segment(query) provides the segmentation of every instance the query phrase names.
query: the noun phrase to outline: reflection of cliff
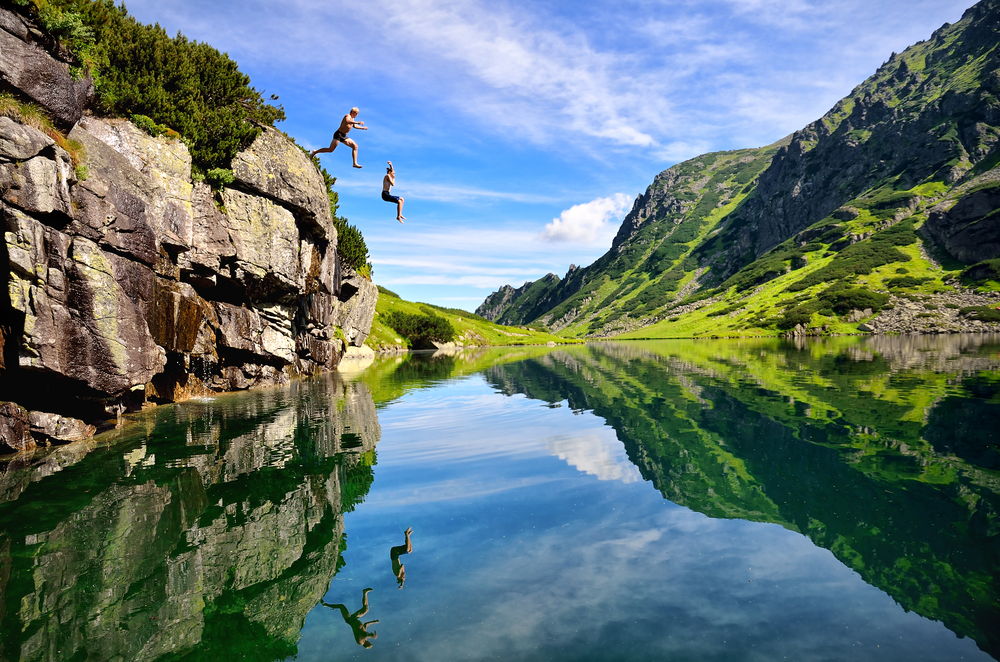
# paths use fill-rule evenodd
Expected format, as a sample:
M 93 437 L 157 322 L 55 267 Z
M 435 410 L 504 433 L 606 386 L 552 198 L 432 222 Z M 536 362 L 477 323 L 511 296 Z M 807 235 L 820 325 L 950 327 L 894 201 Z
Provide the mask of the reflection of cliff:
M 487 377 L 506 393 L 520 393 L 551 402 L 566 400 L 573 409 L 591 409 L 613 426 L 632 460 L 666 498 L 708 515 L 774 522 L 805 534 L 911 611 L 942 622 L 959 635 L 972 636 L 985 651 L 1000 657 L 1000 639 L 997 635 L 1000 552 L 1000 477 L 995 470 L 996 440 L 976 439 L 941 418 L 957 407 L 974 408 L 980 421 L 1000 419 L 999 384 L 980 370 L 997 367 L 996 346 L 945 347 L 945 357 L 933 355 L 932 346 L 911 353 L 904 338 L 897 347 L 884 337 L 878 349 L 858 344 L 832 352 L 782 345 L 703 343 L 604 345 L 552 353 L 544 358 L 490 369 Z M 950 366 L 953 372 L 944 375 L 906 366 Z M 938 394 L 926 403 L 927 391 Z
M 345 384 L 332 375 L 279 391 L 264 391 L 161 410 L 149 421 L 151 433 L 116 444 L 116 451 L 96 450 L 52 477 L 40 475 L 38 467 L 10 467 L 3 477 L 11 500 L 0 505 L 0 660 L 118 659 L 135 660 L 216 657 L 224 650 L 224 659 L 274 660 L 292 656 L 306 615 L 319 601 L 337 570 L 345 543 L 342 514 L 362 501 L 373 479 L 374 449 L 380 434 L 373 401 L 364 384 Z

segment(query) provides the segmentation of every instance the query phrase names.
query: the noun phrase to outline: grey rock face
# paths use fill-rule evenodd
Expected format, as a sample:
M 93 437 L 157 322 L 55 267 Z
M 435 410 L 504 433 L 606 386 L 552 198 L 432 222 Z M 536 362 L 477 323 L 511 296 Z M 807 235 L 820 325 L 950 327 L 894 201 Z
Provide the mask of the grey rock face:
M 233 161 L 235 184 L 218 192 L 191 180 L 191 158 L 183 141 L 150 136 L 125 120 L 81 115 L 93 92 L 92 80 L 74 81 L 66 65 L 74 58 L 25 17 L 0 7 L 0 82 L 38 103 L 81 144 L 87 176 L 79 182 L 74 160 L 47 135 L 0 116 L 0 222 L 6 230 L 1 255 L 6 257 L 0 278 L 0 396 L 34 410 L 32 422 L 37 435 L 61 442 L 87 437 L 114 412 L 136 410 L 145 400 L 172 401 L 217 391 L 285 383 L 296 375 L 335 369 L 344 350 L 334 326 L 341 326 L 348 342 L 361 346 L 369 332 L 378 291 L 370 281 L 352 272 L 342 274 L 336 250 L 337 237 L 322 176 L 301 149 L 277 130 L 268 129 Z M 20 434 L 28 420 L 13 408 L 6 417 L 10 449 L 29 448 L 30 438 Z
M 298 233 L 295 218 L 290 211 L 266 198 L 249 195 L 233 189 L 226 189 L 222 194 L 226 211 L 224 223 L 235 248 L 236 265 L 234 277 L 245 284 L 252 298 L 258 300 L 273 300 L 304 288 L 304 278 L 300 279 L 299 248 Z
M 0 10 L 0 79 L 6 84 L 17 89 L 45 108 L 59 124 L 70 126 L 79 120 L 84 110 L 93 98 L 94 90 L 93 81 L 90 77 L 74 81 L 66 64 L 55 59 L 43 48 L 37 44 L 29 42 L 31 35 L 20 18 L 4 9 Z
M 32 213 L 45 214 L 56 212 L 69 216 L 70 209 L 69 182 L 73 178 L 68 156 L 60 149 L 65 158 L 54 160 L 41 156 L 36 156 L 23 162 L 3 164 L 0 168 L 0 182 L 5 183 L 3 201 Z
M 218 339 L 220 348 L 250 353 L 267 362 L 285 365 L 293 362 L 295 355 L 295 341 L 291 334 L 292 314 L 290 307 L 281 305 L 266 307 L 239 307 L 221 302 L 215 302 L 214 306 L 219 320 Z
M 29 431 L 28 411 L 13 402 L 1 402 L 0 407 L 0 449 L 5 448 L 14 451 L 20 451 L 29 450 L 35 447 L 35 442 Z
M 0 398 L 14 399 L 39 413 L 33 425 L 38 437 L 63 442 L 86 437 L 114 412 L 136 410 L 145 400 L 174 401 L 219 391 L 287 383 L 293 376 L 335 369 L 345 349 L 333 327 L 340 327 L 347 342 L 360 347 L 370 331 L 378 292 L 374 284 L 338 263 L 333 225 L 326 228 L 316 201 L 327 197 L 319 174 L 287 169 L 278 173 L 284 184 L 256 194 L 248 182 L 217 192 L 190 180 L 190 157 L 181 141 L 150 137 L 124 121 L 86 117 L 69 134 L 84 145 L 89 177 L 77 182 L 69 156 L 41 134 L 11 121 L 0 122 L 0 179 L 4 192 L 0 207 L 8 269 L 0 273 L 7 301 L 0 300 L 0 333 L 6 365 L 0 365 Z M 301 151 L 276 132 L 269 135 L 264 157 L 249 150 L 240 156 L 244 165 L 272 162 L 282 150 L 313 168 Z M 53 388 L 65 396 L 53 403 Z M 267 189 L 266 176 L 255 185 Z
M 43 225 L 19 211 L 8 207 L 4 209 L 7 251 L 10 256 L 9 291 L 11 308 L 23 315 L 19 365 L 23 368 L 69 377 L 99 392 L 116 395 L 146 382 L 165 365 L 165 352 L 154 343 L 145 320 L 145 309 L 152 296 L 153 275 L 150 270 L 116 255 L 104 253 L 95 243 L 83 237 L 72 237 Z
M 333 226 L 329 203 L 321 175 L 309 158 L 294 144 L 274 128 L 266 128 L 249 148 L 236 156 L 232 163 L 232 170 L 236 179 L 246 187 L 283 203 L 299 212 L 301 218 L 318 238 L 336 242 L 336 231 Z
M 77 419 L 61 416 L 54 414 L 34 411 L 28 413 L 28 419 L 32 432 L 59 442 L 69 442 L 82 441 L 93 437 L 96 431 L 96 427 L 85 423 Z
M 927 221 L 922 229 L 928 235 L 944 246 L 949 253 L 962 262 L 973 263 L 1000 255 L 1000 184 L 991 188 L 976 191 L 953 202 L 937 206 L 929 215 Z
M 7 117 L 0 117 L 0 159 L 15 161 L 30 159 L 38 155 L 41 151 L 54 145 L 54 141 L 48 136 L 32 127 L 19 124 Z

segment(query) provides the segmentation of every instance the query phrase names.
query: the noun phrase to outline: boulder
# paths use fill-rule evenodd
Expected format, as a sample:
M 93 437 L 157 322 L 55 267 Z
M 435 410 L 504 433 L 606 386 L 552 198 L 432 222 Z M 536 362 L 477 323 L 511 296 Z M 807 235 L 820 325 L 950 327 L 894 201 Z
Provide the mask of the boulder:
M 7 160 L 22 161 L 30 159 L 38 155 L 43 150 L 52 146 L 54 142 L 50 137 L 34 128 L 20 124 L 7 117 L 0 117 L 0 159 Z
M 81 118 L 83 111 L 94 97 L 94 82 L 89 76 L 77 81 L 70 75 L 68 66 L 54 58 L 39 45 L 27 42 L 17 34 L 12 34 L 4 29 L 0 29 L 0 81 L 16 89 L 46 109 L 55 121 L 64 126 L 71 126 Z M 8 16 L 3 25 L 15 26 L 20 20 Z
M 116 395 L 147 381 L 165 365 L 165 352 L 154 343 L 145 320 L 146 310 L 153 297 L 153 274 L 150 270 L 117 255 L 104 253 L 95 243 L 82 237 L 71 237 L 45 226 L 16 210 L 5 208 L 3 214 L 7 229 L 5 236 L 11 267 L 8 287 L 11 307 L 24 315 L 19 361 L 20 367 L 69 377 L 83 383 L 98 393 Z
M 210 304 L 198 295 L 192 286 L 186 283 L 179 283 L 160 278 L 155 278 L 153 303 L 148 309 L 147 320 L 154 342 L 168 352 L 198 355 L 217 359 L 215 329 L 220 325 L 214 309 Z
M 349 267 L 345 267 L 339 296 L 335 297 L 336 305 L 330 323 L 341 328 L 349 343 L 358 347 L 362 346 L 369 335 L 378 297 L 378 289 L 371 281 L 357 273 Z
M 296 336 L 296 351 L 300 359 L 297 367 L 300 372 L 308 374 L 336 369 L 338 365 L 338 361 L 341 357 L 341 344 L 339 340 L 329 340 L 320 338 L 313 334 L 307 333 Z
M 251 195 L 232 189 L 225 189 L 222 194 L 226 212 L 223 221 L 235 248 L 236 266 L 231 277 L 243 283 L 250 298 L 259 301 L 275 300 L 304 288 L 304 274 L 300 273 L 299 262 L 299 235 L 292 212 L 268 199 Z
M 232 163 L 233 176 L 242 185 L 293 208 L 299 217 L 317 238 L 324 239 L 336 246 L 336 230 L 333 225 L 329 202 L 322 176 L 312 161 L 295 143 L 274 128 L 265 128 L 248 149 L 236 155 Z
M 29 431 L 28 411 L 13 402 L 1 402 L 0 407 L 0 449 L 9 449 L 13 451 L 30 450 L 36 446 L 35 442 Z
M 943 245 L 952 256 L 961 261 L 970 264 L 993 258 L 1000 257 L 1000 225 L 995 217 L 1000 207 L 1000 184 L 992 187 L 975 191 L 953 203 L 949 202 L 936 206 L 931 212 L 921 231 Z
M 193 228 L 193 185 L 191 181 L 191 158 L 186 146 L 181 140 L 163 136 L 153 137 L 124 119 L 85 117 L 80 121 L 80 127 L 125 158 L 132 167 L 146 177 L 159 194 L 146 201 L 154 228 L 165 233 L 164 242 L 170 241 L 177 249 L 191 247 Z
M 75 176 L 69 156 L 63 149 L 57 147 L 59 156 L 55 161 L 43 156 L 36 156 L 25 161 L 0 165 L 0 180 L 3 184 L 3 201 L 32 213 L 47 214 L 57 212 L 67 216 L 72 216 L 69 188 L 70 183 L 75 181 Z
M 32 432 L 59 442 L 66 443 L 85 440 L 93 437 L 96 431 L 96 427 L 74 418 L 64 417 L 56 414 L 32 411 L 28 413 L 28 419 Z
M 296 345 L 291 331 L 292 323 L 292 310 L 289 306 L 277 305 L 248 308 L 235 306 L 224 302 L 213 302 L 218 320 L 218 345 L 220 349 L 226 349 L 253 354 L 262 362 L 267 363 L 290 364 L 294 361 Z

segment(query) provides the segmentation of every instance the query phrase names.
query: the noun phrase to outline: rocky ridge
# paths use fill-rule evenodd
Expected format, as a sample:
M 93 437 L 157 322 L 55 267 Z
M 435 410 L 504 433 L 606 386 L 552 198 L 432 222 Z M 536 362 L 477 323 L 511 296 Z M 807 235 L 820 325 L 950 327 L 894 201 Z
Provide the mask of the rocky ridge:
M 232 161 L 234 182 L 216 191 L 191 177 L 191 156 L 181 140 L 150 136 L 125 120 L 84 116 L 79 82 L 70 77 L 67 65 L 40 46 L 19 16 L 0 8 L 0 78 L 20 96 L 37 102 L 69 129 L 68 138 L 83 147 L 72 156 L 44 132 L 0 116 L 0 213 L 5 233 L 0 248 L 0 349 L 0 450 L 25 450 L 39 443 L 72 441 L 87 437 L 113 417 L 151 403 L 170 402 L 208 393 L 287 383 L 292 377 L 335 369 L 347 346 L 361 346 L 369 333 L 378 293 L 372 282 L 341 263 L 336 250 L 337 237 L 323 180 L 308 157 L 288 138 L 270 127 Z M 40 78 L 48 81 L 45 95 L 24 81 Z M 18 48 L 31 50 L 31 59 L 17 59 Z M 61 109 L 67 98 L 79 112 Z M 14 39 L 22 45 L 9 52 Z
M 531 282 L 518 290 L 557 304 L 531 318 L 515 296 L 491 313 L 507 323 L 541 323 L 566 336 L 606 337 L 655 325 L 656 337 L 776 334 L 791 328 L 808 313 L 813 319 L 801 323 L 819 332 L 846 333 L 860 331 L 847 310 L 806 306 L 829 290 L 861 290 L 880 295 L 932 296 L 969 287 L 967 280 L 1000 282 L 1000 271 L 982 263 L 1000 256 L 1000 1 L 981 0 L 954 25 L 946 24 L 928 38 L 889 58 L 878 70 L 821 118 L 768 148 L 704 154 L 660 173 L 625 218 L 610 250 L 595 262 L 540 292 Z M 978 327 L 967 320 L 935 326 L 920 322 L 890 327 L 958 331 Z M 690 302 L 712 298 L 715 305 L 689 306 Z M 749 305 L 744 300 L 751 290 L 760 297 Z

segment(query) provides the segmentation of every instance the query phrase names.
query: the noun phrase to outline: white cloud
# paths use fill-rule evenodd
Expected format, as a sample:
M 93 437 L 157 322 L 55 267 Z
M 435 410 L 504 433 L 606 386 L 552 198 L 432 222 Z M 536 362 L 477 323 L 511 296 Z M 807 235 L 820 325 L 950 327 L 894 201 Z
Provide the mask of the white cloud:
M 556 242 L 569 242 L 589 244 L 601 241 L 606 242 L 609 231 L 616 228 L 610 221 L 620 219 L 629 209 L 632 201 L 630 197 L 623 193 L 617 193 L 609 197 L 599 198 L 592 201 L 574 206 L 564 211 L 550 223 L 546 225 L 540 237 L 543 241 Z

